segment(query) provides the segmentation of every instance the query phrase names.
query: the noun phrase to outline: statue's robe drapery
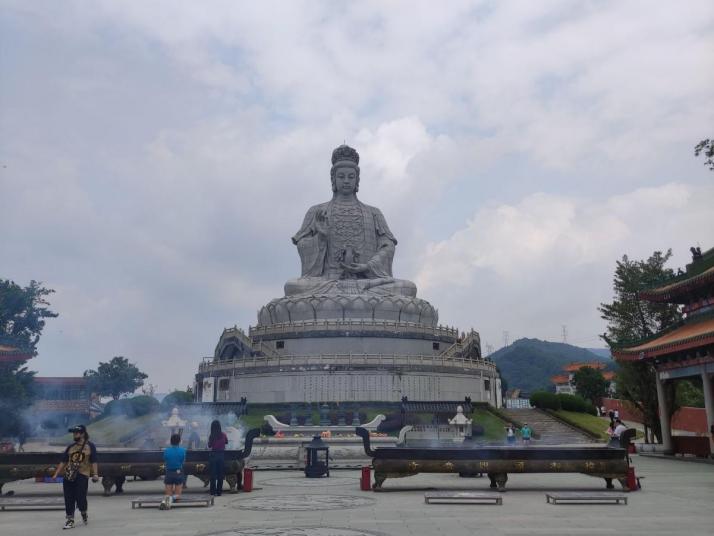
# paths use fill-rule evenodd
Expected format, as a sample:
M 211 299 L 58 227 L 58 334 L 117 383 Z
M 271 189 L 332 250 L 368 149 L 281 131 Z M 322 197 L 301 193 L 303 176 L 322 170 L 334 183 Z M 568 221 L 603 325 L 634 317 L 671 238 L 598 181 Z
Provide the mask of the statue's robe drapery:
M 353 292 L 362 292 L 370 289 L 382 293 L 391 293 L 416 296 L 416 288 L 411 282 L 393 279 L 392 266 L 397 241 L 388 226 L 384 217 L 379 209 L 362 203 L 356 200 L 348 203 L 339 203 L 334 200 L 313 206 L 308 210 L 301 227 L 292 240 L 297 247 L 301 259 L 302 271 L 299 279 L 289 281 L 285 287 L 286 295 L 310 293 L 323 294 L 353 288 Z M 341 266 L 341 262 L 366 264 L 369 268 L 367 272 L 354 275 L 345 272 Z M 322 224 L 327 231 L 326 235 L 318 232 L 320 216 L 324 217 Z

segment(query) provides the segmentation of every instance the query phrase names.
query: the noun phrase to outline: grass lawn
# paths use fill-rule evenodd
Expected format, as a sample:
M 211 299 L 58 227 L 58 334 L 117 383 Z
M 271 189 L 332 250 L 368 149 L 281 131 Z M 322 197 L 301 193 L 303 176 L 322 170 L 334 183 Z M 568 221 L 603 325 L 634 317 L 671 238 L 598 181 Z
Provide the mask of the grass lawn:
M 485 431 L 484 436 L 479 436 L 478 439 L 482 438 L 489 441 L 503 441 L 505 437 L 505 430 L 506 422 L 502 420 L 491 412 L 478 408 L 473 411 L 471 416 L 473 423 L 483 426 Z
M 599 435 L 600 438 L 604 441 L 610 440 L 605 431 L 606 431 L 609 425 L 609 417 L 599 417 L 589 414 L 560 410 L 555 412 L 558 415 L 565 419 L 573 422 L 586 429 Z M 638 429 L 636 433 L 635 439 L 640 439 L 644 437 L 644 435 L 642 431 Z
M 585 429 L 599 436 L 603 441 L 607 441 L 609 438 L 605 432 L 608 429 L 609 419 L 588 414 L 563 410 L 559 410 L 554 412 L 557 415 L 561 417 L 568 422 L 572 422 Z

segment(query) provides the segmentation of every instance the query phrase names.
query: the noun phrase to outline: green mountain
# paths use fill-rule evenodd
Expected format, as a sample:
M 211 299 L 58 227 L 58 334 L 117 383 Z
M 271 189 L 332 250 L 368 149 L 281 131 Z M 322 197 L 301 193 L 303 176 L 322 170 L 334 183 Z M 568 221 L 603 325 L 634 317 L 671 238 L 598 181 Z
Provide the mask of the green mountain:
M 541 389 L 552 390 L 551 376 L 562 373 L 564 366 L 572 362 L 585 362 L 600 361 L 612 364 L 611 359 L 596 354 L 586 349 L 562 343 L 551 342 L 524 338 L 516 341 L 510 345 L 495 352 L 489 356 L 497 364 L 502 376 L 507 382 L 509 389 L 519 388 L 528 393 Z

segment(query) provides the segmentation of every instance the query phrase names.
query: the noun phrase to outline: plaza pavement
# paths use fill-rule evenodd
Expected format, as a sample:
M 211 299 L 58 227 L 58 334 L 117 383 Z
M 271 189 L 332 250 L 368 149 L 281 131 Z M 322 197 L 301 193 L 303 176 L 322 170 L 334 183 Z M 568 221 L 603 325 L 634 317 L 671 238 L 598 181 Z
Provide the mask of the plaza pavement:
M 629 505 L 547 505 L 544 494 L 548 491 L 604 491 L 603 480 L 575 474 L 509 474 L 508 490 L 503 496 L 503 505 L 425 505 L 423 495 L 427 489 L 471 489 L 488 491 L 488 478 L 461 479 L 456 475 L 422 475 L 401 479 L 386 479 L 384 493 L 359 491 L 359 471 L 332 471 L 329 479 L 305 479 L 299 471 L 262 471 L 254 473 L 256 489 L 252 493 L 226 494 L 216 498 L 216 506 L 209 508 L 176 508 L 166 512 L 155 509 L 131 510 L 129 499 L 133 496 L 160 493 L 162 481 L 126 483 L 124 496 L 101 497 L 101 484 L 90 484 L 90 527 L 79 525 L 72 531 L 61 531 L 63 511 L 0 511 L 0 536 L 37 536 L 62 534 L 154 536 L 212 535 L 231 536 L 356 536 L 507 535 L 547 534 L 552 535 L 712 535 L 714 525 L 714 466 L 634 455 L 633 462 L 638 475 L 644 475 L 643 490 L 628 494 Z M 39 494 L 61 494 L 61 485 L 24 482 L 6 484 L 4 491 L 14 490 L 16 497 Z M 189 493 L 197 493 L 203 484 L 191 477 Z

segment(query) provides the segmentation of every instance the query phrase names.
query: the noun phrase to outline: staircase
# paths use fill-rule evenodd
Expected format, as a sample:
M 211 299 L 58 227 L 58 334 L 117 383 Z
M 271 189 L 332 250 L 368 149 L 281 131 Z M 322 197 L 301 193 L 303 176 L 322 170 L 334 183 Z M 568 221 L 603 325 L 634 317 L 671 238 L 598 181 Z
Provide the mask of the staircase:
M 596 443 L 598 442 L 576 428 L 570 426 L 556 419 L 547 413 L 536 409 L 510 409 L 502 408 L 501 412 L 515 421 L 521 424 L 528 423 L 529 427 L 539 436 L 539 439 L 534 439 L 533 445 L 568 445 L 575 444 Z

